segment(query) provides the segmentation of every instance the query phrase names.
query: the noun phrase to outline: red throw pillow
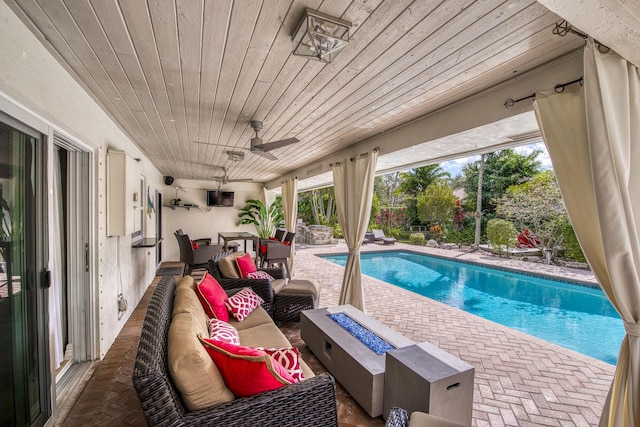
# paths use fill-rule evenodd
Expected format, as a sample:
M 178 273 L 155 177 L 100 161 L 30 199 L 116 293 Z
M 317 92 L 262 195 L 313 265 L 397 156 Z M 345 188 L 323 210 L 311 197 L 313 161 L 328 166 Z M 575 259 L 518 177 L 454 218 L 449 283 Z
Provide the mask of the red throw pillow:
M 205 338 L 199 335 L 200 340 L 221 374 L 225 383 L 232 393 L 238 397 L 247 397 L 259 393 L 276 389 L 294 383 L 294 379 L 283 367 L 264 351 Z
M 248 273 L 252 273 L 257 271 L 257 268 L 253 259 L 249 253 L 235 259 L 241 278 L 246 278 Z
M 251 289 L 252 288 L 245 287 L 231 297 L 226 300 L 225 304 L 231 314 L 239 321 L 243 320 L 257 307 L 264 303 L 264 300 Z
M 198 243 L 193 241 L 194 240 L 191 240 L 191 244 L 194 250 L 195 250 L 199 249 L 199 245 Z
M 229 318 L 229 314 L 224 301 L 227 299 L 227 294 L 214 277 L 212 277 L 207 271 L 197 286 L 197 294 L 199 299 L 202 304 L 205 311 L 210 318 L 216 318 L 228 322 Z
M 300 366 L 300 353 L 298 349 L 294 347 L 277 349 L 273 348 L 266 348 L 258 347 L 257 350 L 263 351 L 269 355 L 283 367 L 292 377 L 295 383 L 299 382 L 304 379 L 304 375 Z
M 230 324 L 224 321 L 220 320 L 216 318 L 213 318 L 208 321 L 209 338 L 219 341 L 221 341 L 237 345 L 239 345 L 240 341 L 238 331 Z

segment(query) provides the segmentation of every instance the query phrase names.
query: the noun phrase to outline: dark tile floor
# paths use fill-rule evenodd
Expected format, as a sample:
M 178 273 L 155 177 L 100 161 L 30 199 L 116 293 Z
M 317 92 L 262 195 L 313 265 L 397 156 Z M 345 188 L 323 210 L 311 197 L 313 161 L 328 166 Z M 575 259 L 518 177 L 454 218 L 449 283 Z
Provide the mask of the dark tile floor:
M 77 399 L 68 412 L 66 416 L 62 416 L 57 425 L 73 427 L 100 426 L 147 426 L 140 404 L 133 386 L 131 377 L 142 325 L 146 308 L 158 278 L 148 289 L 103 360 L 99 362 L 88 382 L 84 386 Z M 337 403 L 339 423 L 340 427 L 361 426 L 384 426 L 382 418 L 371 419 L 338 383 L 337 390 Z M 311 353 L 301 339 L 298 323 L 285 323 L 280 328 L 293 345 L 299 348 L 303 358 L 316 373 L 324 372 L 325 368 Z

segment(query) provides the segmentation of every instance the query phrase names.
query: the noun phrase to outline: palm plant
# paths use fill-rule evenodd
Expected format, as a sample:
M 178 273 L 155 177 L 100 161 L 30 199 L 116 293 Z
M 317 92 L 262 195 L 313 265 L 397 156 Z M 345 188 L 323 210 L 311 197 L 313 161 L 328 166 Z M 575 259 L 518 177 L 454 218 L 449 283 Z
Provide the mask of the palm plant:
M 240 219 L 239 224 L 252 224 L 256 226 L 257 235 L 261 238 L 267 238 L 274 235 L 277 227 L 283 225 L 284 219 L 284 214 L 280 202 L 277 200 L 267 208 L 261 200 L 249 199 L 244 207 L 240 209 L 238 215 Z

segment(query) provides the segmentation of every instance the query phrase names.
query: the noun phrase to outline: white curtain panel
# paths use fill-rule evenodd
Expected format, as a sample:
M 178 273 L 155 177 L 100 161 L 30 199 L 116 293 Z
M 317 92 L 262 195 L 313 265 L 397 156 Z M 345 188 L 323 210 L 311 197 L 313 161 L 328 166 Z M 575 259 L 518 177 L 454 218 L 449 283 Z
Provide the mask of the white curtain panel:
M 62 189 L 59 156 L 59 151 L 58 147 L 54 146 L 53 167 L 53 191 L 50 198 L 51 214 L 51 235 L 49 247 L 51 279 L 49 313 L 49 332 L 52 339 L 53 346 L 53 356 L 55 369 L 59 368 L 64 358 L 64 346 L 62 334 L 62 276 L 62 257 L 63 249 L 62 244 L 63 240 L 62 213 Z
M 291 178 L 282 182 L 282 202 L 285 220 L 285 226 L 288 232 L 296 233 L 296 230 L 298 201 L 297 186 L 298 182 L 297 178 Z M 289 262 L 289 267 L 291 274 L 293 274 L 294 268 L 295 239 L 291 241 L 291 256 Z
M 565 88 L 565 92 L 557 93 L 553 90 L 536 94 L 534 105 L 537 119 L 550 155 L 571 221 L 586 257 L 604 292 L 623 319 L 626 332 L 620 350 L 615 375 L 601 415 L 600 426 L 631 427 L 640 425 L 640 283 L 640 74 L 637 68 L 612 51 L 602 54 L 590 39 L 584 53 L 584 90 L 576 84 Z
M 338 304 L 350 304 L 364 312 L 365 308 L 364 293 L 362 285 L 360 261 L 360 249 L 368 225 L 372 201 L 374 180 L 378 154 L 376 149 L 360 157 L 344 161 L 333 165 L 333 174 L 337 213 L 348 250 L 348 255 Z

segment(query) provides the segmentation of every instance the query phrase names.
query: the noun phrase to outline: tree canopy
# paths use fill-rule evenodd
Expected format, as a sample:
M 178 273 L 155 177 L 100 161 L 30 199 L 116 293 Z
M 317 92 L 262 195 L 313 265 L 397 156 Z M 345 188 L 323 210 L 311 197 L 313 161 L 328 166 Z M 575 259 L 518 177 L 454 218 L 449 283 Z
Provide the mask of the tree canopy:
M 456 198 L 451 187 L 445 181 L 435 181 L 427 187 L 422 193 L 417 196 L 417 210 L 419 218 L 422 224 L 431 225 L 439 224 L 444 229 L 447 225 L 453 222 L 454 214 L 456 207 Z
M 482 203 L 483 211 L 490 213 L 495 213 L 496 200 L 501 197 L 510 186 L 520 184 L 527 181 L 540 171 L 540 162 L 536 160 L 541 151 L 536 149 L 532 153 L 524 155 L 516 153 L 511 149 L 505 149 L 485 155 L 484 175 L 482 187 Z M 475 210 L 478 190 L 478 175 L 479 161 L 465 165 L 462 171 L 462 181 L 465 194 L 465 208 L 469 211 Z

